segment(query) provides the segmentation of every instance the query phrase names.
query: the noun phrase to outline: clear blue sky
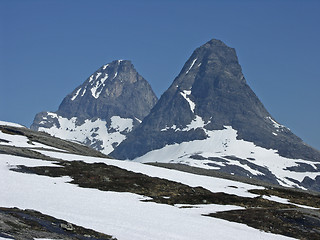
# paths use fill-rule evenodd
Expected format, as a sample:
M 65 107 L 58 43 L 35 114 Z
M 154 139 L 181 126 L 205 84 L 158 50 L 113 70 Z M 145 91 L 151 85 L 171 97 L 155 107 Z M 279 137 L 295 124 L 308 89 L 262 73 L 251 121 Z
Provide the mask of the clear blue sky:
M 102 65 L 116 59 L 126 59 L 131 60 L 140 74 L 149 81 L 158 97 L 167 89 L 195 48 L 214 38 L 220 39 L 230 46 L 236 49 L 244 74 L 249 84 L 275 119 L 288 127 L 310 145 L 320 149 L 320 29 L 320 1 L 272 0 L 261 1 L 257 0 L 211 1 L 181 1 L 169 0 L 156 1 L 146 0 L 142 1 L 62 0 L 0 0 L 0 119 L 30 126 L 36 113 L 43 111 L 56 111 L 63 98 Z

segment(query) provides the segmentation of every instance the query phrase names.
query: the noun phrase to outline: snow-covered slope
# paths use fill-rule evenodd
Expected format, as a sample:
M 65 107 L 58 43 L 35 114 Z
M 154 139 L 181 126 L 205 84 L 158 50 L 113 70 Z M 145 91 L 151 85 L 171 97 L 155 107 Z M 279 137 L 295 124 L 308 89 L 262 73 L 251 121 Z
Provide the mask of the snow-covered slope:
M 255 201 L 263 203 L 259 198 L 260 194 L 253 193 L 250 191 L 264 191 L 264 187 L 218 178 L 193 174 L 146 165 L 130 161 L 122 161 L 72 154 L 64 150 L 41 144 L 27 134 L 21 136 L 15 128 L 0 126 L 1 134 L 0 150 L 3 145 L 8 147 L 28 149 L 37 152 L 47 159 L 8 155 L 4 151 L 0 151 L 0 192 L 4 193 L 0 199 L 0 207 L 16 207 L 22 209 L 32 209 L 86 228 L 110 235 L 120 240 L 139 239 L 154 240 L 158 239 L 187 240 L 208 239 L 208 235 L 218 239 L 292 239 L 281 235 L 265 232 L 242 224 L 204 215 L 233 211 L 242 211 L 247 208 L 247 204 L 252 205 Z M 176 190 L 182 194 L 182 189 L 190 189 L 194 193 L 201 191 L 210 191 L 214 199 L 220 198 L 222 193 L 227 194 L 226 203 L 210 203 L 210 197 L 207 201 L 201 200 L 201 204 L 188 204 L 186 199 L 186 204 L 163 204 L 171 198 L 175 198 L 176 194 L 158 198 L 154 195 L 142 195 L 132 192 L 105 190 L 101 185 L 98 190 L 94 184 L 94 176 L 99 177 L 99 172 L 110 167 L 117 167 L 118 171 L 124 171 L 124 175 L 118 176 L 116 186 L 121 184 L 121 179 L 130 174 L 139 178 L 147 178 L 146 182 L 169 181 L 165 185 L 183 184 Z M 83 186 L 79 188 L 75 175 L 84 176 L 88 174 L 87 169 L 96 169 L 97 173 L 87 179 L 91 182 L 90 188 Z M 73 175 L 55 176 L 54 172 L 58 169 L 68 168 L 74 164 L 88 167 L 83 169 L 76 168 L 79 173 L 72 171 Z M 278 205 L 282 208 L 293 206 L 284 198 L 269 196 L 269 200 L 263 200 Z M 111 175 L 103 175 L 106 188 L 113 179 Z M 234 198 L 242 204 L 227 204 L 229 200 Z M 7 236 L 8 232 L 1 230 L 1 220 L 0 222 L 0 236 Z M 313 210 L 308 206 L 295 206 L 297 208 Z M 136 183 L 132 182 L 124 184 L 128 187 L 132 185 L 136 187 Z M 130 181 L 135 181 L 135 177 L 130 177 Z M 137 186 L 138 191 L 145 188 Z M 156 202 L 165 201 L 161 204 Z M 149 189 L 154 187 L 149 185 Z
M 25 127 L 21 125 L 20 124 L 3 121 L 0 121 L 0 125 L 6 126 L 21 127 Z
M 204 129 L 208 137 L 203 140 L 197 140 L 175 144 L 167 145 L 160 149 L 151 151 L 144 155 L 135 159 L 133 161 L 146 163 L 149 162 L 172 163 L 177 163 L 186 164 L 191 166 L 218 170 L 250 178 L 257 178 L 263 180 L 267 179 L 271 182 L 285 186 L 305 188 L 304 181 L 309 178 L 315 180 L 317 176 L 320 176 L 320 162 L 309 161 L 301 159 L 291 159 L 280 156 L 276 150 L 263 148 L 255 145 L 254 143 L 237 139 L 237 131 L 230 126 L 226 126 L 224 130 L 214 130 L 212 131 Z M 177 131 L 186 131 L 190 129 L 201 127 L 203 120 L 198 116 L 195 120 L 188 125 L 186 129 L 178 129 L 174 126 L 168 127 L 162 131 L 173 128 Z M 300 172 L 296 170 L 300 168 Z
M 81 226 L 112 235 L 118 239 L 125 240 L 138 239 L 153 240 L 160 239 L 185 240 L 206 239 L 210 236 L 215 236 L 215 239 L 270 239 L 290 239 L 283 236 L 262 232 L 242 224 L 234 223 L 223 220 L 201 216 L 201 214 L 237 209 L 242 207 L 217 205 L 200 206 L 196 209 L 173 206 L 140 201 L 146 197 L 130 193 L 105 192 L 94 189 L 81 188 L 69 183 L 71 179 L 67 177 L 55 178 L 19 173 L 9 170 L 16 165 L 35 166 L 49 166 L 53 163 L 39 160 L 22 158 L 13 156 L 2 155 L 0 164 L 0 191 L 6 193 L 0 200 L 0 206 L 9 207 L 16 207 L 24 209 L 33 209 L 52 216 L 63 219 Z M 140 165 L 142 171 L 144 166 Z
M 77 117 L 73 117 L 70 119 L 60 116 L 56 113 L 48 112 L 47 115 L 43 121 L 45 121 L 49 118 L 54 122 L 50 128 L 42 127 L 38 127 L 38 131 L 46 132 L 54 136 L 64 139 L 73 141 L 87 145 L 92 147 L 100 151 L 105 154 L 108 154 L 113 151 L 115 146 L 122 142 L 126 138 L 126 134 L 132 130 L 133 126 L 133 118 L 122 118 L 119 116 L 111 116 L 109 125 L 106 121 L 98 118 L 96 119 L 87 119 L 81 124 L 79 122 Z

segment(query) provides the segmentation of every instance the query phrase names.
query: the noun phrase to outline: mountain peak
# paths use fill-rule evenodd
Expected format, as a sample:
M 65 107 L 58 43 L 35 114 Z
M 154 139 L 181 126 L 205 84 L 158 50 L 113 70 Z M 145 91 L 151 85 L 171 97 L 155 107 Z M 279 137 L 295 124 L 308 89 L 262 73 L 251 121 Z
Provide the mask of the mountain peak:
M 73 91 L 65 97 L 56 112 L 44 112 L 37 114 L 31 127 L 35 130 L 45 131 L 55 136 L 84 143 L 107 154 L 118 144 L 125 139 L 125 135 L 142 122 L 141 121 L 149 112 L 151 108 L 155 105 L 157 98 L 148 82 L 136 71 L 130 60 L 116 60 L 102 66 Z
M 214 38 L 210 40 L 201 46 L 206 47 L 210 47 L 219 46 L 223 46 L 227 47 L 227 45 L 223 42 L 221 40 L 215 39 Z
M 130 69 L 134 69 L 134 67 L 131 61 L 129 60 L 125 60 L 119 59 L 121 60 L 115 60 L 111 62 L 106 64 L 99 68 L 96 72 L 100 72 L 99 71 L 103 72 L 107 71 L 108 68 L 113 68 L 118 69 L 122 67 L 126 67 Z
M 219 40 L 213 39 L 196 49 L 183 67 L 180 73 L 171 86 L 179 86 L 185 90 L 190 90 L 196 82 L 197 85 L 201 82 L 205 81 L 207 83 L 201 83 L 199 85 L 207 84 L 212 85 L 216 88 L 227 87 L 232 88 L 239 83 L 243 84 L 247 83 L 244 77 L 236 54 L 235 49 L 229 47 Z
M 121 143 L 111 154 L 114 158 L 133 159 L 140 161 L 155 161 L 184 163 L 207 168 L 211 167 L 230 173 L 254 177 L 256 172 L 241 171 L 234 166 L 235 161 L 240 161 L 241 166 L 247 164 L 256 170 L 260 170 L 259 177 L 274 183 L 278 182 L 275 171 L 272 176 L 264 166 L 270 166 L 270 170 L 277 162 L 279 168 L 284 169 L 281 165 L 281 161 L 294 163 L 294 159 L 303 159 L 309 161 L 320 161 L 320 152 L 313 149 L 304 144 L 300 138 L 295 135 L 288 129 L 274 120 L 247 83 L 243 75 L 235 50 L 219 40 L 213 39 L 201 46 L 195 50 L 169 88 L 161 97 L 150 113 L 137 128 L 128 135 L 126 140 Z M 294 180 L 281 179 L 285 184 L 294 185 Z M 296 171 L 306 171 L 303 161 Z M 248 159 L 253 161 L 257 159 L 263 164 L 248 163 Z M 290 169 L 294 165 L 290 163 L 284 173 Z M 274 151 L 271 157 L 267 154 Z M 260 150 L 265 151 L 261 156 Z
M 102 66 L 95 72 L 81 85 L 68 95 L 62 102 L 57 112 L 58 114 L 69 118 L 76 116 L 84 119 L 96 117 L 104 119 L 108 119 L 112 116 L 118 115 L 124 117 L 136 117 L 141 120 L 150 110 L 157 100 L 156 97 L 147 81 L 137 72 L 130 60 L 116 60 Z M 137 105 L 132 106 L 133 102 Z
M 106 64 L 101 67 L 86 80 L 84 84 L 83 84 L 77 88 L 72 92 L 70 97 L 72 101 L 78 100 L 85 95 L 88 90 L 89 96 L 97 99 L 101 96 L 107 95 L 110 97 L 119 97 L 122 92 L 121 90 L 123 85 L 127 83 L 133 83 L 143 79 L 138 74 L 130 60 L 116 60 L 112 62 L 107 64 Z M 116 92 L 115 89 L 111 90 L 115 84 L 118 84 Z

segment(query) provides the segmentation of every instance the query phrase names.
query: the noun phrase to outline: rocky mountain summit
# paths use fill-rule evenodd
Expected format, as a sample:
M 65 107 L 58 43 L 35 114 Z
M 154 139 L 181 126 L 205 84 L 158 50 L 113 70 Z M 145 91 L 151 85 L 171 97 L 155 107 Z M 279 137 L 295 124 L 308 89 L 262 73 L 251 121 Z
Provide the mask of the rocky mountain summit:
M 137 72 L 131 62 L 126 60 L 117 60 L 103 66 L 90 76 L 85 82 L 64 98 L 57 112 L 42 112 L 36 115 L 33 123 L 31 129 L 40 131 L 44 131 L 61 138 L 80 142 L 99 150 L 106 154 L 112 151 L 120 142 L 124 140 L 127 133 L 140 124 L 141 120 L 148 114 L 151 108 L 155 105 L 157 98 L 148 82 Z
M 128 135 L 126 140 L 121 143 L 110 155 L 120 159 L 133 159 L 144 162 L 177 162 L 201 167 L 219 169 L 225 172 L 242 176 L 252 177 L 278 184 L 308 188 L 320 190 L 318 183 L 320 179 L 320 152 L 307 145 L 286 127 L 278 123 L 265 108 L 258 98 L 248 85 L 242 72 L 235 50 L 218 40 L 213 39 L 195 50 L 169 88 L 161 97 L 150 113 L 137 128 Z

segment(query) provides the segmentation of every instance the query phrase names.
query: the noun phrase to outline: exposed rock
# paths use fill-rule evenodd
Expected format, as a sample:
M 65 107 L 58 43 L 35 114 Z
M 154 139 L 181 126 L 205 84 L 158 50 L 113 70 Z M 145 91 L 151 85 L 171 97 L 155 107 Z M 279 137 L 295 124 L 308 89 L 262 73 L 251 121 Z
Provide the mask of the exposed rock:
M 50 216 L 43 214 L 37 211 L 26 209 L 28 210 L 23 210 L 16 208 L 4 208 L 0 207 L 0 238 L 8 239 L 27 240 L 31 240 L 40 238 L 43 239 L 59 239 L 70 240 L 74 239 L 93 240 L 117 240 L 111 236 L 78 226 L 74 225 L 63 220 L 54 218 Z

